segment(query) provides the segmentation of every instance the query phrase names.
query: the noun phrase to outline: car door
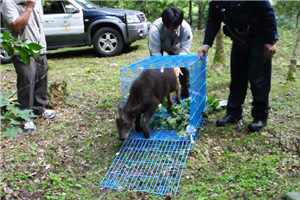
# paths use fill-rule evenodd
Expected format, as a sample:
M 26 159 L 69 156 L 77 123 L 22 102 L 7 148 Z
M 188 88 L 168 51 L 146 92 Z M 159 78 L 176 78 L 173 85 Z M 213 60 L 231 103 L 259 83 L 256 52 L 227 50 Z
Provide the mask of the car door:
M 46 0 L 48 1 L 43 1 L 43 6 L 44 10 L 43 21 L 44 28 L 48 49 L 52 49 L 62 47 L 75 46 L 79 46 L 84 43 L 84 27 L 83 14 L 82 10 L 77 7 L 69 1 L 50 1 Z M 71 6 L 71 11 L 69 10 Z

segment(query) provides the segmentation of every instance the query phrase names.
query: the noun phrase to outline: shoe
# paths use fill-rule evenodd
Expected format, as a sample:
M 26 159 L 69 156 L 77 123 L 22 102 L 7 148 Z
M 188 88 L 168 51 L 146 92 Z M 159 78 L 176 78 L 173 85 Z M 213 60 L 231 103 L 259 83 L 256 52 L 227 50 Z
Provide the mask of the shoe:
M 35 131 L 36 129 L 36 127 L 32 120 L 25 122 L 24 125 L 24 130 L 31 131 Z
M 226 115 L 226 116 L 221 118 L 216 121 L 216 124 L 218 127 L 227 125 L 228 124 L 233 124 L 241 120 L 242 120 L 242 116 L 234 117 L 236 116 L 230 115 Z
M 248 128 L 250 132 L 254 132 L 259 131 L 264 127 L 267 125 L 267 120 L 255 119 L 254 119 L 252 123 L 248 125 Z
M 56 111 L 54 110 L 45 110 L 43 114 L 42 113 L 42 117 L 49 119 L 54 118 L 56 115 Z

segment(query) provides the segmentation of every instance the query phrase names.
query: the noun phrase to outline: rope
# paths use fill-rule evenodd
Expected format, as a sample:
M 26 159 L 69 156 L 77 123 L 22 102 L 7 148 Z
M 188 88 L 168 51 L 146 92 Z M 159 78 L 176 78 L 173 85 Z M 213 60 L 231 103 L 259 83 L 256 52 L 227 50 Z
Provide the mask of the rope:
M 48 66 L 46 72 L 41 78 L 40 78 L 35 81 L 32 83 L 16 90 L 8 99 L 12 98 L 12 97 L 20 91 L 25 89 L 26 88 L 31 86 L 35 84 L 43 79 L 47 76 L 48 72 Z M 38 66 L 44 66 L 39 63 L 37 65 Z

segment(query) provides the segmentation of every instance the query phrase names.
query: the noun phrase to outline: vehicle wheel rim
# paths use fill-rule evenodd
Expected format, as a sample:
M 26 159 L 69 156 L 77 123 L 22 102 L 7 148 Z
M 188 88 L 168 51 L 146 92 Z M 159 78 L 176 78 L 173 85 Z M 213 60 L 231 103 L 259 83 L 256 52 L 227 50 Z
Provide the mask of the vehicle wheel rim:
M 6 59 L 10 58 L 10 56 L 6 50 L 1 46 L 1 59 Z
M 108 52 L 112 52 L 113 51 L 117 48 L 118 44 L 118 41 L 116 37 L 113 33 L 105 33 L 101 35 L 99 39 L 99 46 L 101 50 L 108 53 Z

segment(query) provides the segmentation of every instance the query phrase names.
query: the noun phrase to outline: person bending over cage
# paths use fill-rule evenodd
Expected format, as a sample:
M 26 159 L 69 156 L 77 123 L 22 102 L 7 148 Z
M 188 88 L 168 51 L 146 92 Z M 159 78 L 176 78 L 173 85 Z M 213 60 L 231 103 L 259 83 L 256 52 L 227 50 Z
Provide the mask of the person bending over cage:
M 189 54 L 192 42 L 193 36 L 190 25 L 183 19 L 183 13 L 178 7 L 170 6 L 162 12 L 161 17 L 155 20 L 152 25 L 149 31 L 149 42 L 148 44 L 151 56 L 163 56 L 163 51 L 171 55 L 184 55 Z M 175 67 L 174 70 L 178 78 L 179 75 L 179 79 L 181 86 L 181 98 L 189 98 L 189 68 L 183 68 Z

